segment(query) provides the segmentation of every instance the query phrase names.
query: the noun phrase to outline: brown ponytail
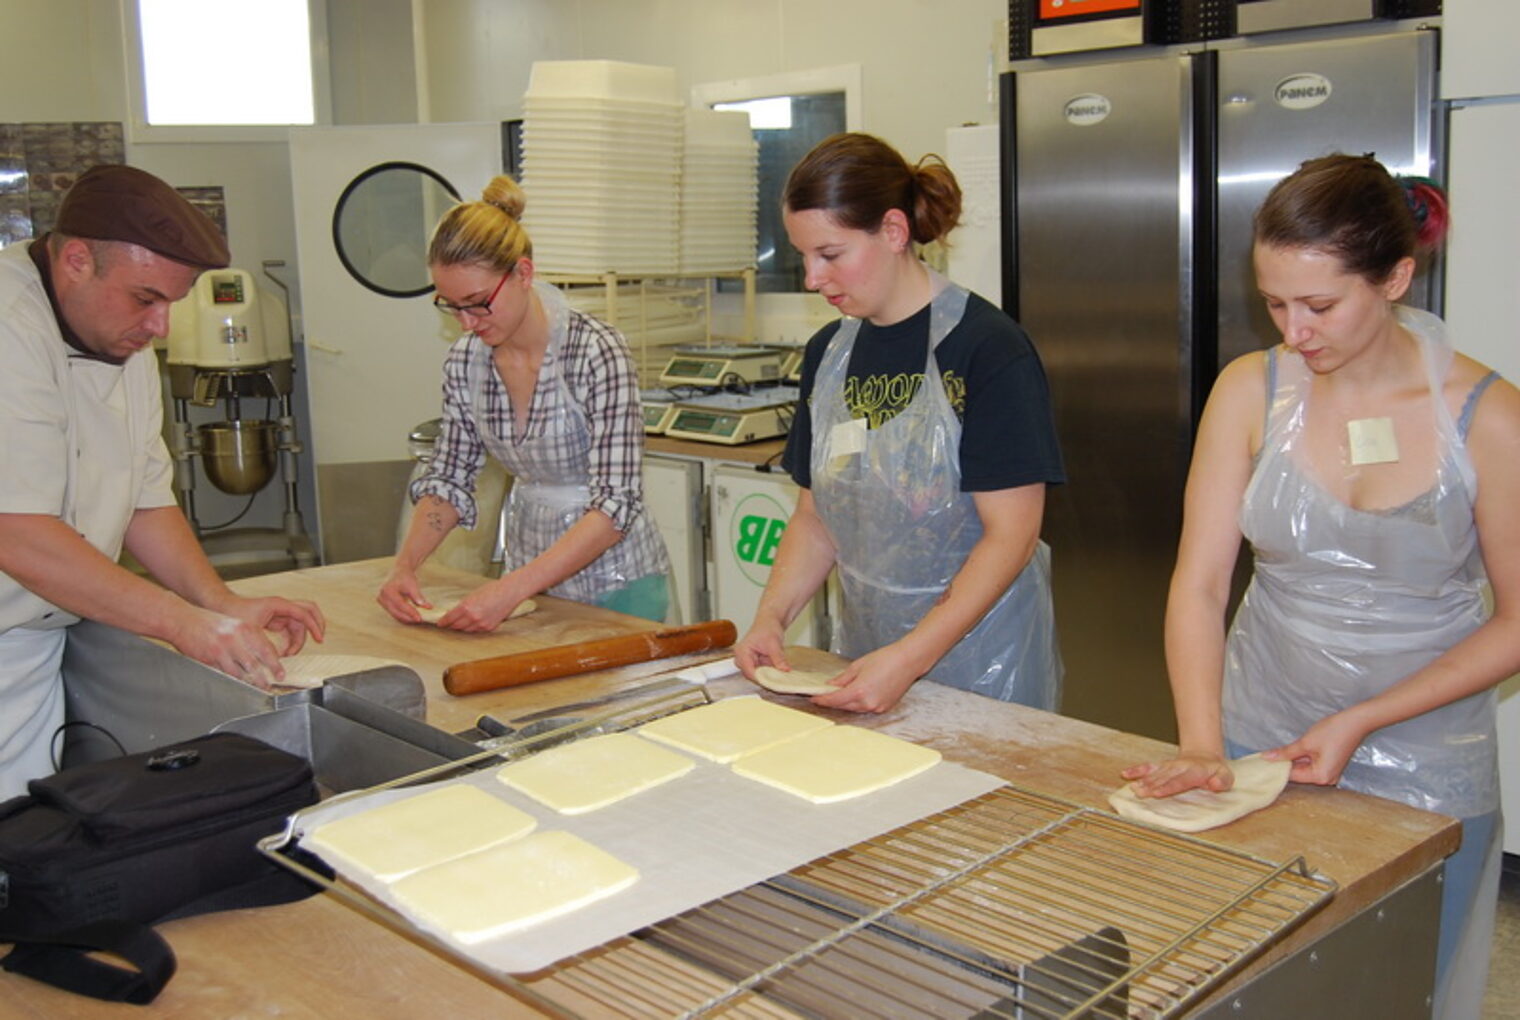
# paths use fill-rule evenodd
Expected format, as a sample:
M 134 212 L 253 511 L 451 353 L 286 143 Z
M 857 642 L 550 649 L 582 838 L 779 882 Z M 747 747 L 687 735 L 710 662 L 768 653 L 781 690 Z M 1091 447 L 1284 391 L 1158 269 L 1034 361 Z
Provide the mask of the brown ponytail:
M 888 210 L 899 209 L 907 216 L 912 239 L 922 245 L 945 238 L 959 221 L 963 196 L 953 173 L 938 155 L 927 155 L 911 168 L 898 151 L 878 137 L 861 133 L 840 133 L 824 139 L 792 169 L 782 193 L 783 209 L 793 212 L 821 209 L 846 228 L 876 232 Z

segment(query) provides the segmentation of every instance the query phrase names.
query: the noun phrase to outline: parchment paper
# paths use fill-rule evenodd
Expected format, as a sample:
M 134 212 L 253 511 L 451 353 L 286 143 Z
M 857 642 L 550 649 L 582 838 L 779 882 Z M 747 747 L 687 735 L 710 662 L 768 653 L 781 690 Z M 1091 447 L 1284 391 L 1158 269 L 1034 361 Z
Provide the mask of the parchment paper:
M 377 792 L 309 808 L 297 817 L 298 837 L 322 823 L 442 785 L 469 782 L 538 818 L 538 830 L 569 830 L 639 870 L 640 878 L 633 886 L 602 901 L 505 937 L 465 946 L 422 923 L 391 900 L 384 883 L 340 871 L 343 877 L 395 911 L 416 929 L 429 931 L 465 959 L 502 974 L 528 973 L 840 849 L 943 810 L 1004 785 L 1000 778 L 943 761 L 923 773 L 883 790 L 836 804 L 818 805 L 732 773 L 728 767 L 697 758 L 697 766 L 681 778 L 585 815 L 563 816 L 495 780 L 495 768 L 456 780 Z

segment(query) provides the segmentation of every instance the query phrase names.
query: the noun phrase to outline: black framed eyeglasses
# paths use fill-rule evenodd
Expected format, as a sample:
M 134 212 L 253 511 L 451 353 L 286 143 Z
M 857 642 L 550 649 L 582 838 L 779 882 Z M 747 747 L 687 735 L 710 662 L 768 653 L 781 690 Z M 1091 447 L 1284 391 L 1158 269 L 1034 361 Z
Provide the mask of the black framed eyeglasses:
M 506 281 L 515 271 L 515 266 L 510 270 L 501 279 L 488 297 L 482 302 L 457 305 L 438 295 L 433 298 L 433 305 L 444 313 L 455 315 L 466 314 L 478 318 L 489 314 L 493 303 Z

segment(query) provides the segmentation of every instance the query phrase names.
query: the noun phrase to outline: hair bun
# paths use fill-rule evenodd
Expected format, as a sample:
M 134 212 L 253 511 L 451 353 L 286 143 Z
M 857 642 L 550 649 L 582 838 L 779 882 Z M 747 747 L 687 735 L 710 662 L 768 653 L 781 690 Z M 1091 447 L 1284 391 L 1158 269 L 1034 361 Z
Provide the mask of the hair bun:
M 520 219 L 526 205 L 526 195 L 518 183 L 508 175 L 498 175 L 491 180 L 482 193 L 482 201 L 501 210 L 513 219 Z

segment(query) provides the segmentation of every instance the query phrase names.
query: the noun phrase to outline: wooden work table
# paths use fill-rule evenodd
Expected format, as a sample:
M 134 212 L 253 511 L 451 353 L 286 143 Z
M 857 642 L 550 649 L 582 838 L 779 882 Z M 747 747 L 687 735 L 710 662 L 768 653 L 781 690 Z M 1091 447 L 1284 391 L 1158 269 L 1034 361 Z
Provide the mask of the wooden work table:
M 506 992 L 325 894 L 299 903 L 189 918 L 159 926 L 180 959 L 178 973 L 157 1000 L 147 1008 L 98 1003 L 13 976 L 0 974 L 0 1018 L 186 1017 L 380 1018 L 536 1016 Z M 245 579 L 233 586 L 244 595 L 278 594 L 315 600 L 327 616 L 328 634 L 320 652 L 387 656 L 407 662 L 421 675 L 427 690 L 429 723 L 448 731 L 464 730 L 486 711 L 505 719 L 630 686 L 655 673 L 720 657 L 713 652 L 457 698 L 442 691 L 442 672 L 456 662 L 648 629 L 647 622 L 555 599 L 542 599 L 538 612 L 504 625 L 491 635 L 462 635 L 394 622 L 373 600 L 390 561 L 374 560 Z M 1452 820 L 1355 793 L 1292 785 L 1271 808 L 1205 834 L 1210 841 L 1277 862 L 1301 857 L 1340 886 L 1333 900 L 1228 987 L 1237 987 L 1275 961 L 1289 957 L 1435 867 L 1459 844 L 1459 826 Z M 1017 786 L 1103 809 L 1124 765 L 1165 756 L 1171 747 L 1154 740 L 924 682 L 885 716 L 848 718 L 939 749 L 948 759 L 1000 776 Z M 426 568 L 423 584 L 468 584 L 477 579 L 444 568 Z M 798 648 L 793 665 L 821 669 L 836 661 L 825 652 Z M 714 682 L 716 695 L 756 689 L 738 676 Z M 797 707 L 808 707 L 803 699 L 771 696 Z

